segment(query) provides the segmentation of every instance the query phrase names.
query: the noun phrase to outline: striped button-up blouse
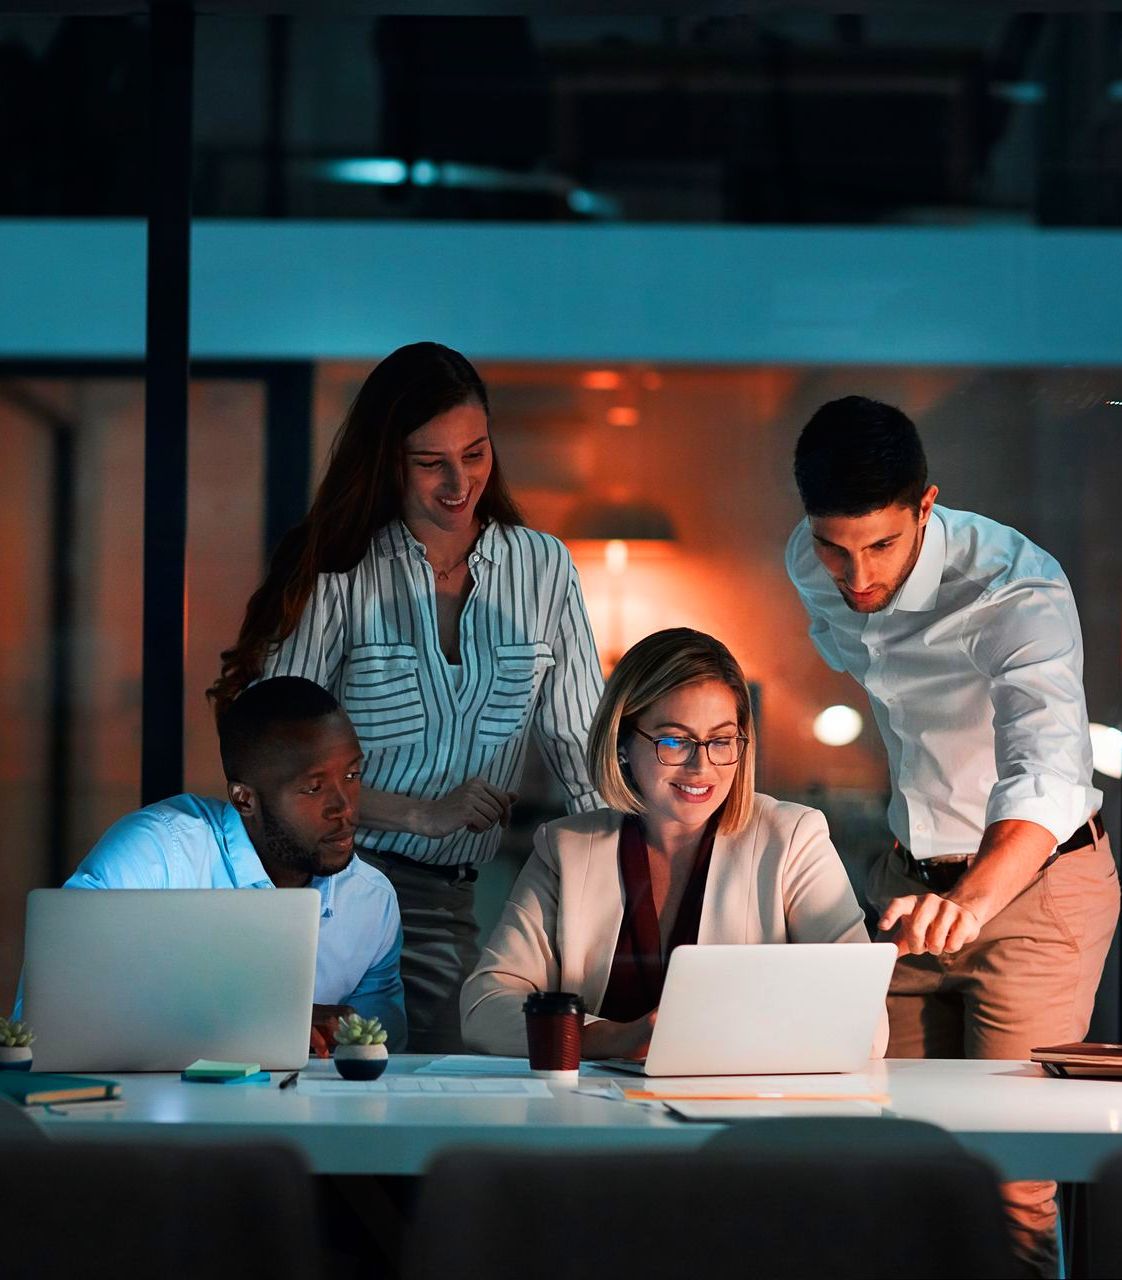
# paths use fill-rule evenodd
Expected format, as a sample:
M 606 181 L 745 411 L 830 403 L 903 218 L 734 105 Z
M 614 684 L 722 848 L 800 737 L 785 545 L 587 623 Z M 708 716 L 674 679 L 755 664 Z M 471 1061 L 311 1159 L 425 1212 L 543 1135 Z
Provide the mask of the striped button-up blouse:
M 550 769 L 564 787 L 568 812 L 593 810 L 600 804 L 583 761 L 588 731 L 602 688 L 601 671 L 576 572 L 567 548 L 555 537 L 519 526 L 487 525 L 467 562 L 475 584 L 460 621 L 461 671 L 449 666 L 439 645 L 433 572 L 420 545 L 399 520 L 376 535 L 365 557 L 348 573 L 321 574 L 297 628 L 266 659 L 263 676 L 301 675 L 327 687 L 347 710 L 364 750 L 363 784 L 375 790 L 436 799 L 475 775 L 501 789 L 517 790 L 531 728 Z M 358 830 L 358 847 L 399 853 L 421 862 L 444 865 L 485 862 L 494 856 L 502 834 L 498 826 L 478 835 L 463 828 L 439 839 L 402 832 Z

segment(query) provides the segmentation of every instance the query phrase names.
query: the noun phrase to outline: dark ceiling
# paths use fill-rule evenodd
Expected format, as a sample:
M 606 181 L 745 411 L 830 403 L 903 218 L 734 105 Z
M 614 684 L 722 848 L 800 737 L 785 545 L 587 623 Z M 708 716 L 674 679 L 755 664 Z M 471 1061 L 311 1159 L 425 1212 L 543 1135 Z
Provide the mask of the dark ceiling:
M 740 224 L 973 224 L 993 220 L 1079 226 L 1122 224 L 1122 14 L 1103 10 L 1023 11 L 1007 5 L 880 5 L 854 15 L 834 6 L 759 5 L 737 12 L 576 14 L 543 4 L 506 17 L 498 5 L 438 18 L 328 0 L 327 4 L 208 4 L 195 23 L 195 216 L 647 221 Z M 0 216 L 135 216 L 145 212 L 148 38 L 146 14 L 73 17 L 73 6 L 39 6 L 40 12 L 0 17 Z

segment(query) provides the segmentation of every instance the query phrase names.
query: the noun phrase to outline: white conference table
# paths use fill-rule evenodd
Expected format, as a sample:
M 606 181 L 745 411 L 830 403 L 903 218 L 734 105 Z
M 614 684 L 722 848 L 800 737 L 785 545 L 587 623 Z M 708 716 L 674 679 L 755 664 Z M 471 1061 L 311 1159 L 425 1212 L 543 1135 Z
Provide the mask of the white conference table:
M 281 1140 L 301 1148 L 316 1173 L 416 1175 L 444 1148 L 470 1144 L 544 1151 L 638 1151 L 699 1149 L 721 1128 L 718 1123 L 683 1122 L 662 1109 L 578 1094 L 569 1086 L 550 1083 L 550 1097 L 442 1097 L 393 1094 L 312 1096 L 297 1086 L 280 1091 L 276 1072 L 271 1085 L 219 1086 L 184 1084 L 174 1075 L 119 1075 L 126 1103 L 121 1109 L 36 1115 L 53 1138 L 88 1140 L 239 1141 Z M 872 1063 L 862 1077 L 742 1077 L 740 1084 L 754 1090 L 832 1092 L 831 1081 L 890 1095 L 890 1114 L 932 1122 L 952 1132 L 968 1148 L 988 1158 L 1005 1177 L 1088 1181 L 1105 1157 L 1122 1150 L 1122 1081 L 1052 1079 L 1028 1062 L 890 1060 Z M 815 1113 L 817 1105 L 762 1102 L 753 1109 L 760 1115 Z M 391 1058 L 390 1073 L 411 1073 L 433 1060 L 414 1054 Z M 314 1063 L 307 1078 L 334 1078 L 331 1063 Z M 583 1066 L 581 1085 L 608 1078 L 611 1073 Z M 636 1076 L 615 1076 L 630 1087 L 648 1087 Z

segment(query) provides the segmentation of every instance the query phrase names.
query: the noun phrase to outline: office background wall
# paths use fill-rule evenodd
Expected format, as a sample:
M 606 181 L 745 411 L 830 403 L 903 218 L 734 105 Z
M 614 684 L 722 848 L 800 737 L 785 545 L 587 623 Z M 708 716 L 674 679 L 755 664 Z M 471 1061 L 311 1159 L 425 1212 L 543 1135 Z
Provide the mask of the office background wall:
M 854 877 L 883 839 L 884 756 L 868 725 L 851 745 L 827 748 L 812 736 L 813 716 L 833 702 L 864 708 L 856 688 L 817 661 L 781 566 L 782 545 L 799 512 L 788 468 L 795 434 L 817 403 L 856 390 L 898 403 L 919 420 L 944 501 L 1008 520 L 1057 555 L 1071 576 L 1084 621 L 1091 717 L 1119 725 L 1120 560 L 1113 497 L 1122 460 L 1122 281 L 1118 152 L 1122 73 L 1117 24 L 1017 13 L 1002 22 L 979 11 L 955 25 L 881 15 L 863 22 L 805 15 L 740 21 L 546 20 L 475 26 L 209 17 L 197 23 L 192 350 L 198 360 L 190 407 L 185 692 L 185 787 L 215 791 L 221 783 L 203 691 L 235 629 L 267 548 L 269 369 L 310 371 L 314 476 L 353 393 L 372 362 L 400 342 L 435 336 L 477 358 L 494 390 L 496 439 L 531 521 L 568 537 L 588 502 L 658 508 L 676 534 L 656 547 L 632 543 L 625 573 L 609 573 L 603 542 L 573 541 L 598 639 L 606 657 L 655 627 L 686 622 L 727 638 L 761 692 L 764 786 L 824 806 Z M 82 22 L 0 18 L 0 99 L 8 103 L 0 197 L 0 670 L 2 857 L 7 887 L 0 908 L 0 1006 L 7 1002 L 19 963 L 24 891 L 71 867 L 106 825 L 139 801 L 144 308 L 143 19 Z M 526 783 L 520 822 L 482 886 L 492 911 L 533 830 L 558 802 L 535 766 Z M 1118 782 L 1099 774 L 1117 845 Z M 1103 1034 L 1116 1037 L 1110 978 Z

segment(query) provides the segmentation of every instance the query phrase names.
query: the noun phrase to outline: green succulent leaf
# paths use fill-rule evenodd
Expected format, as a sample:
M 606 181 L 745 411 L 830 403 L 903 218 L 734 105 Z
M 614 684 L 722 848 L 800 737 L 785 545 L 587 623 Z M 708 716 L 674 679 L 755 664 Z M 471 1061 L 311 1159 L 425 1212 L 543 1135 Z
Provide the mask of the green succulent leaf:
M 377 1016 L 367 1019 L 357 1014 L 341 1018 L 335 1033 L 335 1042 L 341 1045 L 366 1045 L 383 1043 L 387 1037 Z
M 25 1022 L 0 1017 L 0 1046 L 7 1047 L 27 1047 L 34 1039 L 34 1035 Z

